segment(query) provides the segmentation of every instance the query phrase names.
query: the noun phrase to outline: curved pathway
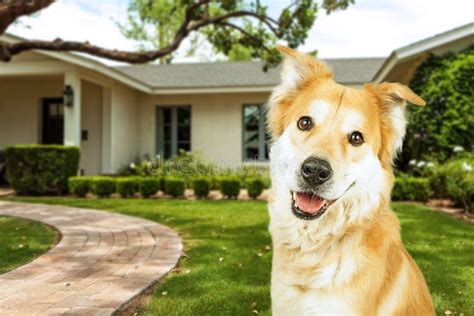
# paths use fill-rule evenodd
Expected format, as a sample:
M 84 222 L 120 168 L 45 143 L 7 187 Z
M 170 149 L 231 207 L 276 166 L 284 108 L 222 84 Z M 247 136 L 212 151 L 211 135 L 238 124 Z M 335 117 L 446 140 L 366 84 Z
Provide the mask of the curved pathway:
M 62 240 L 49 251 L 28 264 L 0 276 L 0 315 L 66 315 L 70 314 L 91 315 L 109 315 L 123 307 L 135 297 L 156 283 L 176 265 L 181 255 L 182 247 L 181 239 L 174 231 L 167 227 L 151 221 L 114 213 L 58 206 L 0 202 L 0 214 L 26 218 L 46 223 L 57 228 L 62 234 Z

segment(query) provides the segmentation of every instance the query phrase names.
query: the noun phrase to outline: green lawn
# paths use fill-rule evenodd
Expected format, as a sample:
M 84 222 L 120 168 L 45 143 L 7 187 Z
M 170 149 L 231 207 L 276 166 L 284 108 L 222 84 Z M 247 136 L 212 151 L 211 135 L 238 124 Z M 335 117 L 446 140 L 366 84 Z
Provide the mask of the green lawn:
M 155 292 L 151 301 L 142 312 L 149 315 L 164 314 L 188 315 L 193 314 L 213 314 L 240 315 L 251 314 L 254 309 L 261 314 L 270 314 L 270 302 L 269 291 L 271 262 L 270 239 L 267 229 L 268 217 L 265 202 L 215 201 L 93 199 L 51 198 L 13 198 L 29 202 L 58 204 L 107 210 L 147 218 L 167 225 L 177 230 L 184 239 L 187 257 L 181 260 L 179 271 L 171 274 Z M 438 314 L 443 314 L 448 309 L 456 314 L 474 315 L 474 227 L 416 204 L 407 204 L 395 203 L 394 208 L 401 221 L 403 238 L 407 247 L 423 271 L 430 287 Z
M 28 220 L 24 219 L 2 216 L 0 216 L 0 275 L 28 262 L 50 249 L 59 236 L 56 230 L 46 225 Z

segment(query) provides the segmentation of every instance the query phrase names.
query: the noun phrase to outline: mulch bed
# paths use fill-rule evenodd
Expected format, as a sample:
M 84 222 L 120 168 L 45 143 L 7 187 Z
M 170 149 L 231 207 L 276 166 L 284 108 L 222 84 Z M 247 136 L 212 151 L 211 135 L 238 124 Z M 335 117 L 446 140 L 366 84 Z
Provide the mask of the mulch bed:
M 467 213 L 464 209 L 460 208 L 454 207 L 452 202 L 449 200 L 438 200 L 434 199 L 429 201 L 428 201 L 426 205 L 431 208 L 437 211 L 448 214 L 451 216 L 473 225 L 474 225 L 474 214 Z

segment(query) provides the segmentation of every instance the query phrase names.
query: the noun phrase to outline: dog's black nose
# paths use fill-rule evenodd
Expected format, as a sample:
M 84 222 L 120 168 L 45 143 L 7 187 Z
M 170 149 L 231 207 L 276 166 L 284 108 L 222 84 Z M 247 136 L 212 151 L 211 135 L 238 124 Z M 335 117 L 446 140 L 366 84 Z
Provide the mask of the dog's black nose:
M 312 157 L 308 157 L 303 163 L 301 168 L 301 172 L 303 177 L 308 183 L 318 185 L 323 183 L 330 179 L 332 175 L 332 169 L 330 165 L 327 161 L 318 158 Z

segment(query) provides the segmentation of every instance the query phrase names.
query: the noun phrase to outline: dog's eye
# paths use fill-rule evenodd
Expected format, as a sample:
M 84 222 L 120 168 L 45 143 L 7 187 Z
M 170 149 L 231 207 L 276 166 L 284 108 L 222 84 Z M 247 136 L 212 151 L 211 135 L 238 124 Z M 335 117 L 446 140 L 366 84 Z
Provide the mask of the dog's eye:
M 298 129 L 302 131 L 306 131 L 310 130 L 313 126 L 313 123 L 311 118 L 307 116 L 304 116 L 298 119 L 297 125 Z
M 364 143 L 364 139 L 362 133 L 358 132 L 359 131 L 355 131 L 351 133 L 349 137 L 349 142 L 354 146 L 359 146 L 363 144 Z

